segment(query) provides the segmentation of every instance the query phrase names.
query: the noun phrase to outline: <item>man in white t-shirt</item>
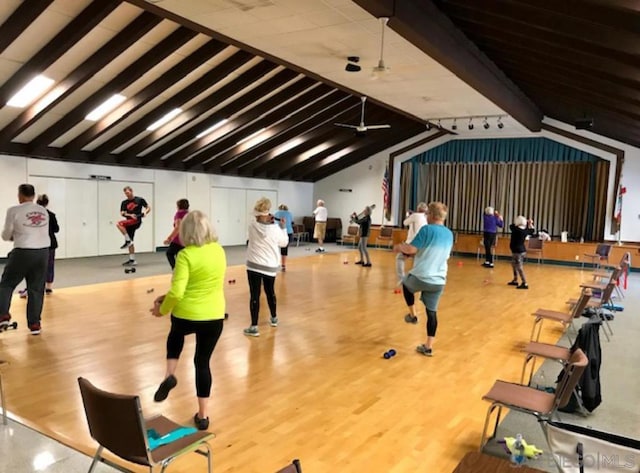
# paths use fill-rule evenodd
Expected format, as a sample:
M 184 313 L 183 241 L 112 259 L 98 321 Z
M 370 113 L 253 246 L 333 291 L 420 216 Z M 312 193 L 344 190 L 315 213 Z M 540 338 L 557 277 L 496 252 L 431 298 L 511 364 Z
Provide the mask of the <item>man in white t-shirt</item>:
M 2 239 L 6 241 L 13 241 L 14 248 L 10 253 L 0 281 L 0 325 L 8 325 L 11 319 L 9 311 L 13 292 L 22 279 L 26 279 L 27 293 L 27 316 L 28 328 L 34 336 L 40 334 L 41 328 L 41 315 L 42 311 L 50 243 L 49 230 L 49 216 L 46 208 L 34 203 L 35 190 L 32 184 L 21 184 L 18 189 L 18 195 L 19 205 L 8 208 L 2 233 Z
M 319 247 L 315 250 L 317 253 L 321 253 L 325 252 L 323 245 L 324 237 L 325 239 L 327 221 L 328 215 L 328 211 L 323 200 L 318 200 L 316 209 L 312 212 L 315 217 L 314 238 L 318 240 Z
M 403 222 L 403 225 L 408 228 L 407 238 L 405 242 L 406 244 L 410 244 L 422 226 L 427 225 L 426 211 L 428 207 L 425 202 L 419 202 L 416 212 L 410 212 Z M 406 257 L 403 253 L 398 253 L 396 259 L 396 271 L 398 279 L 398 285 L 401 285 L 405 275 L 405 261 Z

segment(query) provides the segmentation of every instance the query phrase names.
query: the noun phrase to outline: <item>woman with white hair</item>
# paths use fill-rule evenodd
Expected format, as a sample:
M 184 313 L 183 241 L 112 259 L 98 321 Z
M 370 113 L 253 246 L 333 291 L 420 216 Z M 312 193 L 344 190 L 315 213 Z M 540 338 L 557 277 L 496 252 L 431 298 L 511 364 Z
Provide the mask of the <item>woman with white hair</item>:
M 409 211 L 407 217 L 403 220 L 403 225 L 408 228 L 407 237 L 405 241 L 406 244 L 410 244 L 422 226 L 427 225 L 427 219 L 426 214 L 428 207 L 425 202 L 420 202 L 417 207 L 416 212 Z M 396 272 L 398 279 L 398 284 L 400 287 L 405 276 L 405 261 L 407 256 L 399 252 L 396 257 Z
M 166 295 L 157 298 L 151 311 L 154 316 L 159 317 L 171 314 L 171 328 L 167 338 L 167 359 L 165 379 L 161 383 L 154 396 L 156 402 L 164 401 L 177 383 L 175 373 L 186 335 L 195 334 L 196 344 L 194 357 L 196 390 L 198 402 L 198 411 L 194 417 L 194 422 L 199 430 L 205 430 L 209 427 L 208 406 L 212 382 L 210 367 L 210 359 L 222 332 L 225 315 L 224 278 L 226 267 L 226 257 L 223 247 L 217 242 L 218 238 L 204 213 L 196 210 L 187 214 L 180 222 L 179 237 L 184 247 L 177 255 L 170 290 Z
M 485 261 L 483 264 L 484 267 L 493 268 L 494 266 L 493 258 L 494 258 L 492 249 L 495 248 L 498 228 L 503 228 L 504 223 L 502 217 L 499 212 L 492 207 L 489 206 L 484 209 L 483 222 L 483 242 L 485 249 Z
M 273 328 L 278 326 L 278 322 L 275 289 L 275 280 L 280 261 L 280 248 L 286 247 L 289 241 L 286 229 L 286 220 L 282 218 L 275 224 L 274 216 L 270 214 L 271 202 L 268 198 L 264 197 L 257 201 L 254 207 L 254 219 L 250 222 L 248 232 L 249 237 L 246 263 L 248 280 L 250 291 L 250 304 L 251 326 L 243 330 L 245 335 L 256 337 L 260 335 L 258 326 L 259 316 L 261 287 L 263 284 L 270 312 L 270 324 Z
M 523 216 L 517 216 L 513 224 L 510 225 L 511 234 L 510 247 L 512 254 L 512 258 L 513 280 L 508 283 L 508 285 L 516 286 L 517 289 L 529 289 L 524 272 L 523 267 L 524 258 L 526 253 L 525 241 L 528 236 L 535 234 L 534 221 Z M 519 275 L 522 283 L 518 284 L 518 277 Z

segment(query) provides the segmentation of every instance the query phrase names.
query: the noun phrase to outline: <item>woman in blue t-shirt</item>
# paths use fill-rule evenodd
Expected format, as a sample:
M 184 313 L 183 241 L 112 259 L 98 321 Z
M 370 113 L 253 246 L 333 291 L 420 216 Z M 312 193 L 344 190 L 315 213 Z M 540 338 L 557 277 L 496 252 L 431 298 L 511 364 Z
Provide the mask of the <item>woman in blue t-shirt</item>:
M 447 261 L 450 255 L 453 244 L 453 233 L 444 224 L 448 209 L 446 205 L 440 202 L 432 202 L 428 205 L 427 219 L 428 224 L 420 229 L 410 244 L 403 243 L 394 246 L 394 251 L 409 255 L 415 255 L 413 268 L 409 272 L 408 276 L 403 280 L 403 292 L 405 300 L 410 312 L 404 317 L 407 323 L 417 324 L 418 320 L 415 309 L 415 293 L 420 292 L 422 301 L 426 308 L 427 318 L 426 328 L 427 334 L 426 343 L 417 346 L 416 351 L 425 356 L 433 356 L 432 348 L 437 329 L 437 310 L 439 301 L 445 286 L 447 273 Z
M 285 228 L 288 235 L 289 242 L 286 247 L 280 248 L 281 258 L 281 267 L 282 271 L 286 271 L 286 261 L 288 254 L 288 248 L 293 238 L 293 217 L 292 213 L 288 210 L 288 206 L 284 204 L 280 204 L 278 208 L 279 209 L 274 215 L 275 221 L 280 221 L 284 220 L 285 224 Z

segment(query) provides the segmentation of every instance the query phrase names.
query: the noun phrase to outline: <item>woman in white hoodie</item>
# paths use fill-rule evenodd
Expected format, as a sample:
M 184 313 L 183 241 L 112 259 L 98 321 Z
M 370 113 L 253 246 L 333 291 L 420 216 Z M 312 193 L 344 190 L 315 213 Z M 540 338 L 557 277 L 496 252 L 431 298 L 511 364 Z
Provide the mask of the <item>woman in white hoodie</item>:
M 278 323 L 276 308 L 275 279 L 280 263 L 280 248 L 286 247 L 289 241 L 286 229 L 286 222 L 282 219 L 276 223 L 273 215 L 270 214 L 271 202 L 268 198 L 263 197 L 257 201 L 254 207 L 254 213 L 255 219 L 250 222 L 248 230 L 247 273 L 250 291 L 250 304 L 251 326 L 243 330 L 245 335 L 257 337 L 259 333 L 258 322 L 259 316 L 261 285 L 263 285 L 270 311 L 270 323 L 271 327 L 277 327 Z

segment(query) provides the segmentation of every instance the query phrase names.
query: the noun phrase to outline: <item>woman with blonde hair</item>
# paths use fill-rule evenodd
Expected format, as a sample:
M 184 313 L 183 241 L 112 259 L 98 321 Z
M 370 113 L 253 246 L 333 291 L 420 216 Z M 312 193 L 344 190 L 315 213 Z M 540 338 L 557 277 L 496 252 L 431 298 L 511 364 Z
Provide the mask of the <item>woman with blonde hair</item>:
M 175 373 L 186 335 L 195 334 L 196 342 L 194 361 L 195 367 L 195 380 L 198 405 L 198 411 L 194 417 L 194 422 L 198 429 L 205 430 L 209 427 L 208 406 L 212 382 L 210 367 L 210 359 L 222 332 L 225 313 L 224 278 L 226 267 L 226 257 L 223 247 L 217 242 L 218 238 L 205 214 L 196 210 L 187 214 L 180 223 L 179 236 L 184 248 L 178 253 L 169 292 L 165 295 L 157 298 L 151 311 L 154 316 L 159 317 L 171 314 L 171 328 L 167 338 L 167 361 L 165 377 L 155 394 L 154 401 L 160 402 L 166 399 L 169 393 L 177 384 Z
M 415 255 L 413 267 L 403 281 L 403 294 L 410 313 L 405 316 L 405 322 L 417 325 L 418 319 L 415 309 L 415 293 L 420 292 L 422 301 L 425 306 L 427 315 L 426 328 L 427 335 L 425 343 L 417 346 L 416 351 L 425 356 L 432 356 L 434 343 L 438 324 L 437 315 L 438 304 L 445 287 L 448 267 L 447 263 L 453 244 L 453 233 L 443 224 L 449 210 L 446 205 L 440 202 L 432 202 L 428 205 L 427 214 L 428 225 L 423 226 L 414 237 L 410 244 L 404 243 L 395 246 L 394 250 L 407 255 Z
M 533 220 L 525 218 L 524 216 L 517 216 L 513 224 L 510 225 L 511 234 L 510 247 L 512 254 L 512 263 L 513 279 L 508 284 L 524 290 L 528 289 L 528 284 L 524 273 L 523 264 L 526 253 L 526 249 L 525 242 L 527 237 L 533 235 L 535 231 Z M 522 283 L 518 284 L 518 277 L 519 275 Z
M 286 247 L 289 241 L 286 231 L 286 222 L 284 218 L 280 219 L 276 225 L 274 216 L 270 214 L 271 202 L 268 198 L 264 197 L 257 201 L 254 207 L 254 217 L 251 221 L 248 229 L 247 274 L 250 291 L 250 305 L 251 325 L 243 331 L 245 335 L 256 337 L 260 335 L 258 326 L 259 316 L 261 287 L 263 284 L 270 312 L 270 323 L 271 327 L 277 327 L 278 323 L 275 289 L 275 281 L 280 259 L 280 248 Z

